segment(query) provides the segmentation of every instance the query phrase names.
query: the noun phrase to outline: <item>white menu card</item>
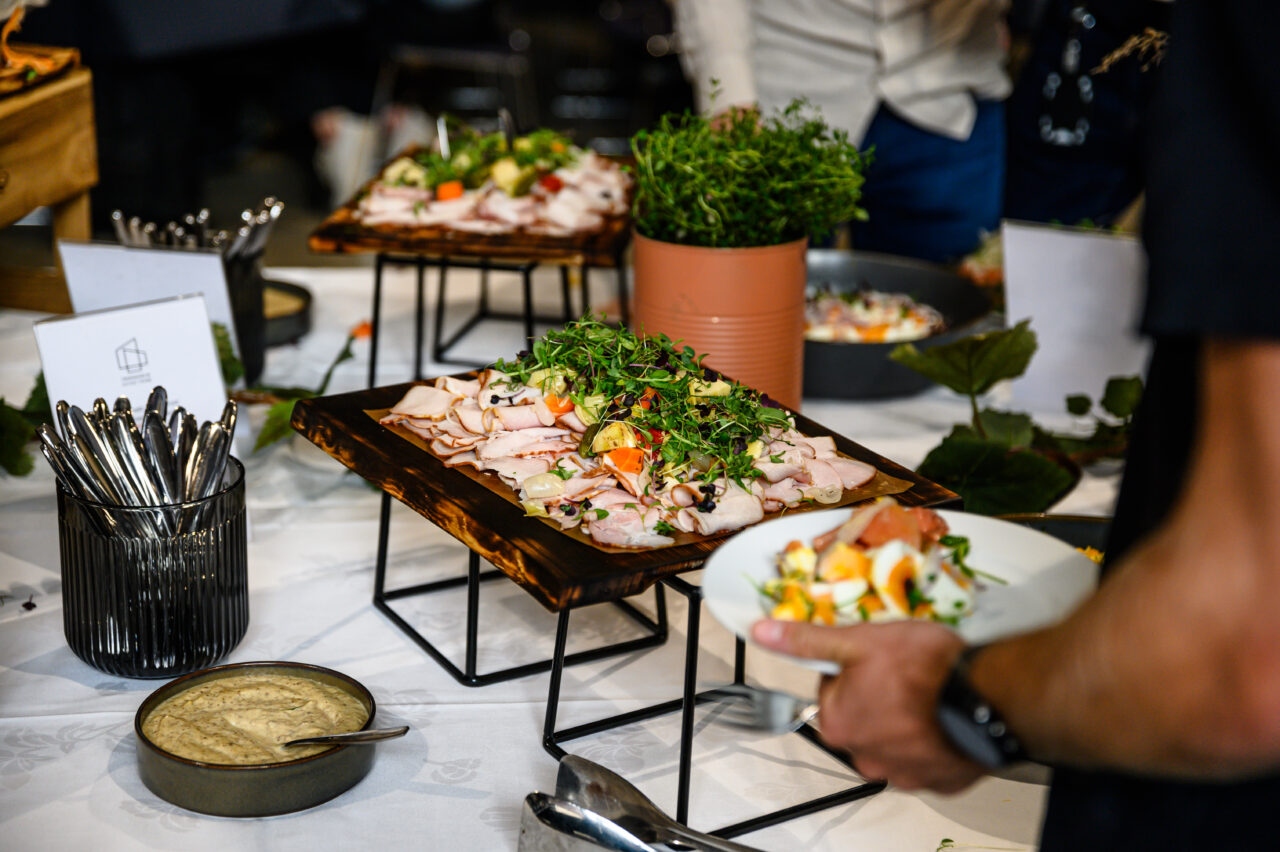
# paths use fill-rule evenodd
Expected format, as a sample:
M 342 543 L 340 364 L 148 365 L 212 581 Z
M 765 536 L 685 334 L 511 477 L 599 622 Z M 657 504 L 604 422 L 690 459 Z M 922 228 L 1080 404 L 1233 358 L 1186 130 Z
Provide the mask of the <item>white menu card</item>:
M 239 351 L 225 271 L 220 254 L 216 251 L 182 250 L 159 248 L 131 248 L 108 243 L 58 240 L 58 247 L 73 309 L 80 313 L 198 293 L 203 295 L 210 320 L 226 327 L 235 353 Z
M 160 384 L 167 390 L 169 410 L 181 405 L 200 422 L 219 419 L 227 398 L 204 298 L 196 294 L 182 297 L 48 319 L 35 323 L 33 327 L 51 404 L 64 400 L 87 411 L 99 396 L 112 405 L 121 394 L 128 397 L 135 413 L 142 411 L 153 388 Z
M 1144 375 L 1151 347 L 1137 332 L 1146 278 L 1146 256 L 1140 241 L 1131 234 L 1006 221 L 1002 227 L 1006 312 L 1010 325 L 1029 317 L 1039 345 L 1025 374 L 1011 383 L 1012 402 L 1036 411 L 1063 412 L 1067 395 L 1084 394 L 1097 401 L 1109 377 Z

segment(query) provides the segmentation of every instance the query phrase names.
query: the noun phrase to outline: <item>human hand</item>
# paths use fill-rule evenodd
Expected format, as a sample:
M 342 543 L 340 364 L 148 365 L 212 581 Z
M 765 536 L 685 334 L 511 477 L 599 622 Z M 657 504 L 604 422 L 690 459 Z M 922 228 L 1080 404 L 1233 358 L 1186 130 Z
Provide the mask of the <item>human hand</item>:
M 985 772 L 981 766 L 958 753 L 945 738 L 936 721 L 935 710 L 939 692 L 964 643 L 956 633 L 937 623 L 909 621 L 838 628 L 762 619 L 752 627 L 753 639 L 764 647 L 795 656 L 833 661 L 842 667 L 839 674 L 824 678 L 819 691 L 819 723 L 823 740 L 850 753 L 861 775 L 885 780 L 904 790 L 926 788 L 946 793 L 962 791 Z

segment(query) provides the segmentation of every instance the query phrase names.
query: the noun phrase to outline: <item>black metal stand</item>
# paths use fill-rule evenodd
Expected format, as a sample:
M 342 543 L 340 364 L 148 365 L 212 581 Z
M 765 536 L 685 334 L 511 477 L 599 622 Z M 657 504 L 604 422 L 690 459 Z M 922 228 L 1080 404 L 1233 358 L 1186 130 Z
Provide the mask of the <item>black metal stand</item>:
M 570 283 L 570 265 L 560 264 L 562 311 L 558 317 L 536 315 L 533 308 L 532 285 L 533 272 L 540 265 L 539 261 L 502 262 L 485 259 L 473 260 L 446 257 L 402 256 L 379 252 L 375 258 L 368 387 L 375 387 L 376 368 L 381 312 L 381 299 L 384 269 L 387 264 L 416 266 L 414 362 L 414 379 L 420 379 L 424 338 L 425 299 L 424 294 L 425 268 L 432 267 L 439 269 L 437 297 L 433 305 L 433 328 L 432 361 L 470 367 L 484 367 L 486 363 L 451 359 L 448 352 L 483 320 L 522 321 L 528 347 L 533 343 L 535 322 L 562 324 L 574 319 Z M 447 276 L 449 268 L 476 269 L 481 272 L 476 311 L 446 338 L 444 328 Z M 489 277 L 491 271 L 519 273 L 522 284 L 522 311 L 518 313 L 494 311 L 490 305 Z M 629 325 L 629 309 L 627 293 L 627 277 L 622 251 L 615 257 L 621 322 L 623 326 Z M 589 280 L 589 265 L 580 266 L 582 290 L 580 315 L 590 313 Z
M 566 655 L 558 633 L 555 657 L 482 674 L 477 672 L 479 593 L 481 583 L 506 576 L 497 570 L 480 571 L 480 555 L 470 550 L 467 575 L 391 590 L 386 589 L 386 568 L 392 496 L 384 492 L 382 499 L 375 573 L 374 605 L 457 681 L 466 686 L 479 687 L 567 666 L 631 652 L 663 644 L 669 635 L 665 597 L 661 586 L 655 586 L 656 618 L 651 618 L 627 601 L 613 601 L 614 605 L 648 632 L 632 640 Z M 459 667 L 391 607 L 394 600 L 460 587 L 467 587 L 466 639 L 463 668 Z M 564 625 L 566 613 L 562 613 L 560 623 Z
M 669 577 L 660 582 L 687 598 L 689 602 L 683 694 L 680 698 L 562 730 L 555 729 L 563 670 L 564 653 L 568 630 L 569 611 L 562 611 L 559 617 L 544 726 L 543 747 L 558 760 L 568 753 L 560 744 L 576 739 L 665 715 L 678 710 L 682 712 L 676 814 L 676 820 L 687 825 L 694 728 L 694 712 L 697 704 L 715 699 L 710 691 L 700 693 L 696 691 L 700 617 L 702 598 L 701 589 L 677 577 Z M 886 787 L 885 782 L 864 782 L 851 788 L 727 826 L 709 833 L 726 838 L 734 837 L 878 793 Z M 822 742 L 815 728 L 807 724 L 797 732 L 841 764 L 853 768 L 847 755 L 831 748 Z M 735 646 L 734 683 L 743 684 L 745 675 L 745 643 L 737 638 Z

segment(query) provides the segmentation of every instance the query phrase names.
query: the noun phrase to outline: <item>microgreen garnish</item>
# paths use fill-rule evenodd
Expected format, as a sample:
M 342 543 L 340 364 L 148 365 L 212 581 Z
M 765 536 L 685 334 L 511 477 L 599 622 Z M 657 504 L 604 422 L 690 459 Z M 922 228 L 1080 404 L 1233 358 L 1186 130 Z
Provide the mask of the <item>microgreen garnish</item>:
M 626 423 L 650 445 L 657 445 L 656 476 L 683 474 L 682 479 L 700 479 L 709 483 L 721 475 L 740 483 L 762 475 L 744 449 L 753 441 L 766 438 L 772 428 L 788 428 L 793 424 L 788 412 L 768 404 L 759 393 L 736 383 L 729 383 L 727 395 L 699 397 L 693 391 L 720 377 L 708 374 L 690 346 L 678 346 L 664 335 L 642 338 L 627 330 L 614 328 L 590 316 L 550 331 L 512 361 L 498 361 L 494 367 L 525 384 L 537 370 L 565 378 L 569 398 L 578 406 L 592 407 L 592 401 L 604 400 L 583 442 L 589 456 L 591 439 L 610 423 Z
M 675 527 L 668 522 L 660 520 L 654 524 L 654 531 L 663 535 L 669 535 L 673 534 L 677 531 Z
M 972 579 L 984 579 L 1006 586 L 1008 581 L 1004 579 L 970 566 L 966 561 L 970 553 L 971 547 L 970 540 L 966 536 L 944 535 L 938 540 L 942 546 L 950 549 L 950 562 L 966 577 Z

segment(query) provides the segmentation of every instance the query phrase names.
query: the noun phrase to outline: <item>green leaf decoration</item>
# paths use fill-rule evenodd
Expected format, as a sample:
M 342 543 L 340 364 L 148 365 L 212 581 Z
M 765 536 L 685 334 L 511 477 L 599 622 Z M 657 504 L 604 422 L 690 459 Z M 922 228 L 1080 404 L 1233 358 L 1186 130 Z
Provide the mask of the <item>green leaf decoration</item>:
M 1032 446 L 1034 425 L 1030 416 L 1024 413 L 1006 412 L 985 409 L 979 413 L 979 423 L 983 433 L 989 440 L 1002 442 L 1014 447 L 1028 447 Z
M 1143 386 L 1141 378 L 1136 376 L 1129 377 L 1114 377 L 1108 380 L 1100 404 L 1105 411 L 1122 420 L 1126 420 L 1132 417 L 1136 411 L 1142 396 Z
M 224 324 L 215 322 L 211 324 L 223 379 L 225 385 L 229 387 L 245 375 L 243 364 L 236 355 L 231 344 L 230 334 Z
M 27 421 L 20 410 L 8 404 L 0 397 L 0 467 L 9 474 L 15 476 L 27 476 L 33 469 L 34 457 L 26 451 L 26 446 L 34 438 L 34 429 Z
M 966 511 L 987 515 L 1045 511 L 1075 485 L 1077 476 L 1042 454 L 1028 449 L 1013 449 L 1006 443 L 952 435 L 947 438 L 928 454 L 918 471 L 922 475 L 958 493 L 963 498 Z
M 1088 414 L 1092 407 L 1092 402 L 1088 396 L 1083 394 L 1074 394 L 1066 397 L 1066 409 L 1071 415 L 1078 416 L 1083 416 Z
M 1018 377 L 1024 373 L 1037 347 L 1036 336 L 1029 326 L 1030 320 L 1024 320 L 1012 328 L 976 335 L 921 351 L 912 344 L 901 344 L 889 354 L 891 359 L 958 393 L 974 396 L 984 393 L 999 381 Z
M 1097 421 L 1092 434 L 1086 437 L 1044 432 L 1040 433 L 1046 440 L 1037 440 L 1035 446 L 1042 448 L 1053 448 L 1063 453 L 1078 464 L 1085 465 L 1105 459 L 1123 459 L 1128 448 L 1129 428 L 1127 424 L 1113 424 Z
M 255 452 L 293 433 L 291 418 L 296 399 L 289 399 L 274 404 L 269 408 L 262 427 L 255 442 L 254 448 Z
M 49 399 L 47 388 L 42 370 L 37 375 L 34 385 L 21 411 L 24 418 L 33 428 L 51 421 L 53 407 Z
M 343 348 L 335 359 L 330 365 L 325 374 L 319 387 L 315 392 L 314 396 L 321 396 L 326 392 L 336 367 L 340 364 L 355 357 L 352 347 L 356 335 L 353 333 L 348 335 L 344 344 Z

